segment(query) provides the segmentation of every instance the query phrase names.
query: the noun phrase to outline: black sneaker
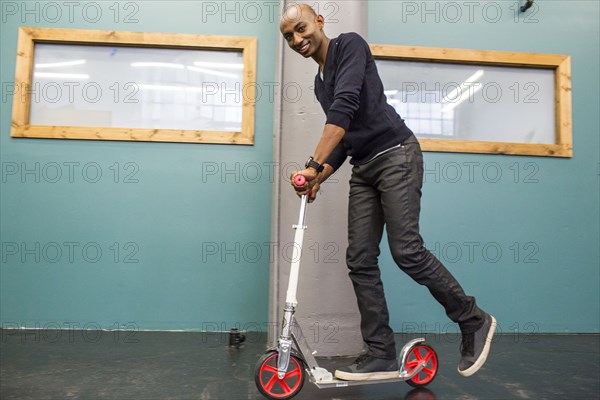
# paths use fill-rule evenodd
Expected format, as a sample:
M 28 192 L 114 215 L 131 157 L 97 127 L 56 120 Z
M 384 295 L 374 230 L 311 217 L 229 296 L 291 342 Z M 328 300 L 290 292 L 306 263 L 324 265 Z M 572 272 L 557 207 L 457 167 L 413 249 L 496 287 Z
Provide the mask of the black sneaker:
M 335 377 L 339 379 L 348 380 L 372 380 L 398 378 L 399 376 L 399 369 L 397 359 L 384 359 L 375 357 L 368 355 L 362 355 L 356 359 L 354 363 L 350 366 L 341 368 L 335 371 Z
M 481 368 L 486 361 L 491 345 L 492 338 L 496 328 L 496 321 L 493 316 L 486 314 L 483 326 L 474 333 L 462 335 L 461 352 L 461 359 L 458 366 L 458 373 L 465 377 L 471 376 Z

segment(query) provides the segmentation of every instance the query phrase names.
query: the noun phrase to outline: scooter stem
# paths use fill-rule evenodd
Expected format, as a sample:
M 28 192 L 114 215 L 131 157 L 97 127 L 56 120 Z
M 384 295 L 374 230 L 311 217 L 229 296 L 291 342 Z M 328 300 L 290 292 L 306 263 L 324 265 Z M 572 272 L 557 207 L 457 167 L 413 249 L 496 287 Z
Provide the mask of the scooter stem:
M 298 224 L 293 226 L 296 231 L 294 239 L 294 243 L 292 259 L 285 306 L 282 330 L 278 343 L 278 378 L 283 379 L 286 373 L 289 363 L 292 346 L 292 332 L 293 318 L 297 301 L 296 295 L 298 283 L 300 262 L 304 232 L 306 228 L 305 221 L 306 205 L 309 197 L 306 194 L 301 197 L 301 206 L 299 216 Z
M 298 283 L 300 261 L 304 232 L 307 227 L 305 225 L 305 220 L 306 208 L 308 197 L 306 194 L 301 197 L 301 204 L 298 222 L 298 224 L 292 226 L 296 231 L 295 233 L 292 257 L 286 300 L 286 304 L 297 305 L 297 300 L 296 295 Z

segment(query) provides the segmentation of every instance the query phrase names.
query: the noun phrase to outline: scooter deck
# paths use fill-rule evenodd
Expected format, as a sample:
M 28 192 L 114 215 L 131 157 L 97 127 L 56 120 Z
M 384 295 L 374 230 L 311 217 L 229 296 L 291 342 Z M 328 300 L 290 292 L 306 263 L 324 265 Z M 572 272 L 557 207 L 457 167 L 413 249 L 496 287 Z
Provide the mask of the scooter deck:
M 398 376 L 393 378 L 366 380 L 343 380 L 335 378 L 329 379 L 317 379 L 309 370 L 310 381 L 320 388 L 344 387 L 361 385 L 385 383 L 404 382 L 411 379 L 419 373 L 425 367 L 425 362 L 421 361 L 410 373 L 403 373 L 398 370 Z
M 358 380 L 354 381 L 334 379 L 329 381 L 322 381 L 318 382 L 314 381 L 312 382 L 319 388 L 330 388 L 345 387 L 361 385 L 374 384 L 389 383 L 400 382 L 404 382 L 408 379 L 398 377 L 394 378 L 371 380 Z
M 304 336 L 297 337 L 292 332 L 292 339 L 296 347 L 300 352 L 303 357 L 307 367 L 307 371 L 310 381 L 319 388 L 326 388 L 345 387 L 372 384 L 400 382 L 404 382 L 411 379 L 423 370 L 427 362 L 421 360 L 409 373 L 398 370 L 398 376 L 393 378 L 368 380 L 343 380 L 335 378 L 331 372 L 323 368 L 318 366 L 313 354 L 309 349 Z M 405 349 L 410 347 L 414 344 L 424 342 L 423 338 L 418 338 L 412 340 L 405 345 L 401 353 L 405 353 Z

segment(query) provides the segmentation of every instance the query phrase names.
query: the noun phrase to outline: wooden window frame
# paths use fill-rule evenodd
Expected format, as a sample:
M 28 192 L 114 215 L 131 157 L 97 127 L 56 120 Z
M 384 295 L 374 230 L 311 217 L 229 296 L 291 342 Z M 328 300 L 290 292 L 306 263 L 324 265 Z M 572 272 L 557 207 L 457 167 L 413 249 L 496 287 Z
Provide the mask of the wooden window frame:
M 15 82 L 15 87 L 20 89 L 22 93 L 31 93 L 35 43 L 91 45 L 112 45 L 140 47 L 186 49 L 197 50 L 233 51 L 243 52 L 243 94 L 241 131 L 237 132 L 197 130 L 71 126 L 30 125 L 30 117 L 31 95 L 13 97 L 13 107 L 11 136 L 26 138 L 47 138 L 134 141 L 203 143 L 234 144 L 243 144 L 250 145 L 254 143 L 254 134 L 256 83 L 256 38 L 250 37 L 158 33 L 68 29 L 19 27 Z
M 572 157 L 572 124 L 571 69 L 570 56 L 566 55 L 475 50 L 423 47 L 371 44 L 370 47 L 375 59 L 388 60 L 413 61 L 440 63 L 451 63 L 550 69 L 554 70 L 555 82 L 555 129 L 556 133 L 555 144 L 541 144 L 434 139 L 419 139 L 424 151 L 521 155 L 538 156 Z

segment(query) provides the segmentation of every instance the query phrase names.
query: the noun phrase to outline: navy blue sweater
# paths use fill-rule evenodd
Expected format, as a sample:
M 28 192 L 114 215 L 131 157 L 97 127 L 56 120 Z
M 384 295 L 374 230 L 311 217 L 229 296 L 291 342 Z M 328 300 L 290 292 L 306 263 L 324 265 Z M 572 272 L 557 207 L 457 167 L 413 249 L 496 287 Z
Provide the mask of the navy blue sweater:
M 326 162 L 336 170 L 343 164 L 348 155 L 352 158 L 350 162 L 355 165 L 365 163 L 374 157 L 377 153 L 402 143 L 413 134 L 392 106 L 387 103 L 382 82 L 377 71 L 374 59 L 366 41 L 356 33 L 344 33 L 330 41 L 323 71 L 323 81 L 318 72 L 315 81 L 315 94 L 328 118 L 326 123 L 336 125 L 345 129 L 346 133 Z

